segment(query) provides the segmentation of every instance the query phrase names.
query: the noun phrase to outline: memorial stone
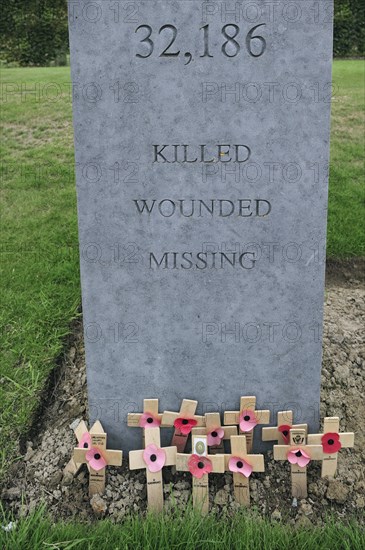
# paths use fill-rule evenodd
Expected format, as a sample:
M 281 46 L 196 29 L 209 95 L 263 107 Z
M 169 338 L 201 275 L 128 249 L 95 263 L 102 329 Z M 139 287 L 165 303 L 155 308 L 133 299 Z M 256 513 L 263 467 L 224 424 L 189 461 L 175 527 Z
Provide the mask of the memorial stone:
M 144 398 L 159 398 L 160 410 L 176 410 L 183 398 L 199 401 L 198 413 L 238 409 L 241 395 L 256 395 L 258 408 L 272 409 L 272 423 L 278 411 L 292 409 L 297 423 L 308 422 L 310 430 L 318 429 L 324 285 L 332 59 L 332 1 L 245 0 L 204 2 L 197 0 L 100 1 L 69 0 L 69 12 L 81 275 L 90 418 L 91 424 L 99 418 L 108 434 L 109 447 L 138 450 L 142 434 L 127 427 L 127 413 L 140 412 Z M 162 430 L 162 445 L 166 445 L 171 437 Z M 256 451 L 272 444 L 255 446 Z

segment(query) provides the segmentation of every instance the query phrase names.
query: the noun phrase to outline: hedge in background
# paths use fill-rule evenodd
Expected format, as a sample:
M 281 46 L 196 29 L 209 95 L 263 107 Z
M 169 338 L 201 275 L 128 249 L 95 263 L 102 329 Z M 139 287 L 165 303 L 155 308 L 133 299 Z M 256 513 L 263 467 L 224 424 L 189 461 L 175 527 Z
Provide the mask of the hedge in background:
M 365 52 L 365 0 L 334 0 L 335 7 L 334 26 L 334 55 L 341 57 L 350 55 L 357 56 L 363 56 Z
M 66 64 L 66 55 L 68 51 L 68 35 L 67 0 L 5 0 L 2 4 L 0 19 L 1 23 L 0 34 L 0 59 L 9 62 L 14 62 L 22 66 L 34 65 L 39 66 L 48 66 L 53 60 L 60 64 Z
M 1 25 L 0 30 L 0 60 L 17 63 L 23 66 L 30 65 L 42 66 L 47 65 L 54 61 L 58 64 L 65 63 L 68 50 L 67 9 L 67 0 L 5 0 L 2 4 L 2 8 L 0 16 Z M 363 56 L 365 51 L 365 0 L 334 0 L 335 10 L 334 39 L 334 56 Z M 236 0 L 227 0 L 232 5 Z M 292 0 L 301 3 L 304 0 Z M 327 0 L 317 0 L 322 3 Z M 105 0 L 96 0 L 100 2 Z

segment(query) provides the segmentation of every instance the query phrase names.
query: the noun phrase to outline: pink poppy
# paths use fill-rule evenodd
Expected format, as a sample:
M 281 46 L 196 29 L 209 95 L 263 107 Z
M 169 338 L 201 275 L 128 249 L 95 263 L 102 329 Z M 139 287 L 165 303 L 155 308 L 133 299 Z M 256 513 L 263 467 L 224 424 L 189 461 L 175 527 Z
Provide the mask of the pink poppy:
M 89 433 L 90 432 L 85 432 L 82 436 L 79 442 L 79 448 L 90 449 L 92 445 L 91 441 L 91 437 Z
M 102 455 L 100 450 L 99 449 L 94 447 L 94 448 L 89 449 L 89 450 L 86 454 L 86 459 L 92 469 L 98 471 L 106 467 L 107 466 L 107 462 L 106 461 Z
M 209 474 L 212 470 L 212 463 L 208 458 L 204 456 L 200 456 L 196 454 L 192 454 L 188 461 L 188 465 L 190 473 L 195 477 L 199 479 L 203 477 L 204 474 Z
M 160 448 L 153 444 L 149 444 L 143 452 L 143 459 L 149 471 L 154 473 L 160 471 L 164 467 L 166 460 L 166 454 L 164 450 Z
M 252 466 L 247 462 L 241 458 L 234 456 L 230 458 L 228 465 L 230 471 L 235 473 L 239 473 L 243 475 L 248 478 L 251 474 L 253 470 Z
M 278 431 L 282 434 L 285 444 L 289 444 L 290 438 L 290 429 L 293 427 L 289 425 L 281 425 L 278 427 Z
M 213 430 L 207 435 L 207 440 L 208 446 L 213 446 L 220 445 L 221 442 L 224 436 L 224 429 L 222 428 L 217 428 Z
M 153 413 L 146 412 L 142 414 L 139 422 L 139 426 L 143 428 L 154 427 L 159 427 L 161 423 L 160 419 L 152 414 Z
M 254 411 L 249 409 L 246 409 L 241 412 L 239 419 L 239 426 L 241 431 L 244 432 L 251 432 L 258 423 L 258 420 L 255 415 Z
M 197 422 L 195 419 L 183 418 L 177 418 L 174 422 L 174 427 L 184 435 L 189 435 L 193 427 L 197 426 Z
M 300 467 L 305 467 L 309 463 L 311 459 L 309 455 L 299 448 L 295 449 L 293 449 L 289 451 L 287 455 L 288 461 L 292 464 L 296 464 Z

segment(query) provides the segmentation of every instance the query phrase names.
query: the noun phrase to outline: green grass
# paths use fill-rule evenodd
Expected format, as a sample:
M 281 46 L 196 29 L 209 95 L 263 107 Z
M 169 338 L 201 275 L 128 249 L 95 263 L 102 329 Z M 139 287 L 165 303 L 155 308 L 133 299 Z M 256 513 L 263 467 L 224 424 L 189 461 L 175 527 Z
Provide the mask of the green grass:
M 76 314 L 80 299 L 74 163 L 71 100 L 65 84 L 69 79 L 69 69 L 12 69 L 2 71 L 2 115 L 3 133 L 1 141 L 1 256 L 0 275 L 2 287 L 0 320 L 2 356 L 0 378 L 0 449 L 0 470 L 8 460 L 16 457 L 16 439 L 26 430 L 39 399 L 39 395 L 61 349 L 63 337 L 68 333 L 71 320 Z M 52 101 L 51 88 L 49 90 L 50 100 L 46 101 L 41 95 L 11 93 L 11 89 L 21 91 L 22 83 L 29 90 L 36 85 L 38 90 L 50 81 L 63 89 L 57 101 Z M 53 91 L 55 99 L 59 90 L 54 86 Z
M 332 104 L 331 138 L 330 177 L 328 219 L 327 254 L 330 257 L 364 256 L 365 252 L 365 189 L 364 182 L 365 106 L 364 88 L 365 74 L 365 66 L 363 61 L 349 60 L 334 61 L 333 79 L 336 89 L 334 100 Z
M 17 522 L 14 529 L 6 533 L 0 531 L 0 546 L 5 550 L 35 550 L 47 548 L 69 550 L 105 550 L 129 549 L 154 550 L 181 549 L 198 550 L 241 550 L 362 550 L 365 546 L 365 532 L 354 522 L 350 522 L 346 525 L 330 519 L 325 526 L 311 529 L 297 529 L 284 524 L 273 523 L 245 511 L 236 513 L 233 517 L 216 518 L 213 514 L 203 518 L 189 509 L 183 513 L 167 514 L 158 517 L 148 516 L 142 520 L 138 515 L 128 518 L 121 524 L 116 525 L 104 520 L 92 525 L 60 522 L 54 524 L 44 515 L 44 511 L 40 510 L 30 517 Z M 3 523 L 7 524 L 5 517 Z
M 2 358 L 0 376 L 0 476 L 6 465 L 17 457 L 17 440 L 28 428 L 45 381 L 54 365 L 54 359 L 61 351 L 63 337 L 68 333 L 71 319 L 75 317 L 80 300 L 76 210 L 76 198 L 73 173 L 74 161 L 69 68 L 2 69 L 2 123 L 4 128 L 1 143 L 1 259 L 0 274 L 2 287 L 0 323 Z M 363 255 L 365 238 L 362 220 L 364 212 L 362 155 L 364 142 L 362 130 L 364 111 L 363 99 L 364 65 L 362 61 L 339 61 L 334 63 L 334 78 L 339 90 L 333 105 L 328 244 L 328 255 L 336 257 Z M 37 94 L 24 93 L 33 89 Z

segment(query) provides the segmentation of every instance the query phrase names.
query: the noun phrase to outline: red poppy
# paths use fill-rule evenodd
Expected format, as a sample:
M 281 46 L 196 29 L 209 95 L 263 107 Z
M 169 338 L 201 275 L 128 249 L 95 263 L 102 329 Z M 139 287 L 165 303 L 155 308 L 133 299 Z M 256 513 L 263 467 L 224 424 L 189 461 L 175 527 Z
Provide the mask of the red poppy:
M 289 444 L 290 438 L 290 430 L 292 427 L 293 426 L 283 424 L 285 425 L 281 425 L 278 427 L 278 431 L 282 434 L 285 444 Z
M 323 435 L 321 439 L 323 451 L 324 453 L 329 454 L 337 453 L 341 448 L 342 446 L 340 441 L 340 437 L 338 433 L 330 433 L 328 432 Z
M 193 427 L 197 426 L 197 422 L 195 419 L 183 418 L 177 418 L 174 422 L 174 427 L 184 435 L 189 435 Z
M 206 457 L 195 454 L 192 454 L 189 459 L 188 464 L 189 470 L 192 475 L 197 478 L 202 478 L 204 474 L 209 474 L 213 469 L 211 461 Z

